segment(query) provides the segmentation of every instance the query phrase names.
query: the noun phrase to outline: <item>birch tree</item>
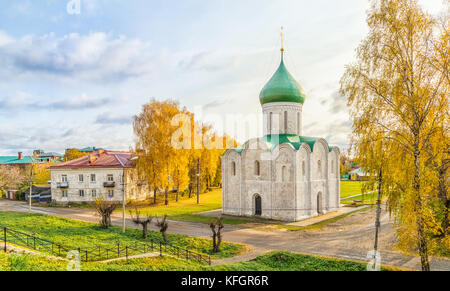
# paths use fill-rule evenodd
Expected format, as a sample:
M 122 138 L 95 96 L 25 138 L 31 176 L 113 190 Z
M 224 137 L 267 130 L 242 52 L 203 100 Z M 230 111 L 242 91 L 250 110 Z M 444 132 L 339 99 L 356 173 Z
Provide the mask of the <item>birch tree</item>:
M 448 50 L 448 43 L 440 46 L 434 45 L 442 41 L 441 36 L 437 36 L 435 19 L 422 11 L 416 0 L 372 0 L 367 20 L 370 33 L 357 50 L 357 61 L 347 67 L 341 82 L 341 92 L 347 96 L 355 131 L 361 130 L 358 124 L 362 119 L 380 132 L 386 133 L 383 138 L 391 144 L 389 158 L 395 160 L 388 174 L 382 178 L 395 181 L 389 191 L 389 209 L 396 219 L 397 231 L 400 246 L 405 252 L 418 250 L 421 260 L 422 270 L 426 271 L 430 270 L 429 259 L 431 239 L 436 232 L 439 224 L 436 220 L 435 212 L 436 193 L 433 189 L 435 180 L 429 166 L 430 161 L 435 155 L 431 144 L 438 136 L 441 126 L 448 126 L 448 100 L 449 92 L 448 73 L 436 66 L 448 63 L 437 56 L 448 59 L 448 53 L 440 50 Z M 448 129 L 443 127 L 444 139 L 448 141 Z

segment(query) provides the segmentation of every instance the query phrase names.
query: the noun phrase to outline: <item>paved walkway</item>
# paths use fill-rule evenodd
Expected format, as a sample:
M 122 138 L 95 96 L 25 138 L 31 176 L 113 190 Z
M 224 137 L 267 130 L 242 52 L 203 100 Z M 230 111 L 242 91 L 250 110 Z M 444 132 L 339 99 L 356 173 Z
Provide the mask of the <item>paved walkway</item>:
M 372 221 L 368 223 L 363 221 L 359 224 L 353 225 L 334 230 L 289 232 L 279 229 L 259 229 L 252 226 L 247 227 L 227 225 L 224 230 L 224 241 L 245 244 L 251 247 L 250 252 L 228 259 L 214 260 L 214 264 L 219 263 L 231 263 L 251 259 L 261 254 L 274 250 L 280 250 L 356 260 L 367 261 L 367 253 L 373 248 L 374 225 Z M 380 244 L 382 264 L 420 270 L 420 261 L 418 256 L 404 256 L 400 253 L 392 249 L 390 245 Z M 64 217 L 97 223 L 99 218 L 92 209 L 68 208 L 40 208 L 34 207 L 32 212 L 55 216 Z M 173 233 L 198 237 L 211 238 L 211 233 L 208 224 L 183 221 L 169 221 L 168 233 Z M 28 212 L 28 206 L 23 202 L 4 200 L 0 199 L 0 211 Z M 381 220 L 380 242 L 383 237 L 395 236 L 395 232 L 390 222 L 388 213 L 383 212 Z M 431 270 L 450 270 L 450 260 L 443 258 L 431 258 Z M 122 225 L 121 214 L 114 214 L 111 221 L 115 225 Z M 127 227 L 138 228 L 131 220 L 127 218 Z M 149 229 L 158 230 L 153 224 Z
M 341 198 L 340 200 L 345 200 L 356 197 L 364 195 L 361 193 L 360 194 L 349 196 Z M 372 191 L 370 192 L 364 193 L 367 194 L 374 193 L 378 191 Z
M 296 222 L 284 224 L 286 225 L 303 227 L 312 225 L 320 222 L 340 216 L 348 213 L 353 212 L 359 209 L 363 209 L 368 207 L 369 206 L 355 207 L 342 207 L 342 206 L 336 211 L 335 211 L 322 215 L 309 218 Z

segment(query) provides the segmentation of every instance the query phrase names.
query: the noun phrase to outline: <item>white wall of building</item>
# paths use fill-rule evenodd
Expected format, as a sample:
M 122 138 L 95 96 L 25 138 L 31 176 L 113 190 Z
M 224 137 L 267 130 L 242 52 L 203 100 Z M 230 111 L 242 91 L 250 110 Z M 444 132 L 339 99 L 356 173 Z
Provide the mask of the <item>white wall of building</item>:
M 259 195 L 262 200 L 262 212 L 261 217 L 271 219 L 286 221 L 297 221 L 301 219 L 329 212 L 338 208 L 340 199 L 339 176 L 339 151 L 336 147 L 330 152 L 327 142 L 323 139 L 317 140 L 312 151 L 307 143 L 303 144 L 298 151 L 289 144 L 283 144 L 271 151 L 266 146 L 255 139 L 246 143 L 241 153 L 234 150 L 227 150 L 222 159 L 223 179 L 223 214 L 249 216 L 255 216 L 255 196 Z M 258 161 L 260 166 L 259 175 L 256 175 L 255 166 L 255 161 Z M 236 170 L 233 176 L 233 162 L 236 166 Z
M 108 200 L 113 201 L 122 202 L 125 188 L 127 201 L 132 200 L 142 200 L 148 198 L 151 193 L 146 185 L 138 186 L 137 176 L 134 169 L 120 168 L 83 168 L 81 169 L 51 169 L 51 184 L 52 200 L 57 203 L 86 203 L 93 202 L 96 198 L 101 196 Z M 112 175 L 112 178 L 115 183 L 114 187 L 105 187 L 104 183 L 108 181 L 108 175 Z M 58 187 L 58 183 L 62 183 L 64 174 L 67 178 L 68 188 L 62 188 Z M 95 175 L 95 181 L 91 181 L 91 175 Z M 80 190 L 84 190 L 84 196 L 80 196 Z M 63 191 L 67 191 L 67 197 L 63 197 Z M 80 174 L 83 178 L 83 181 L 80 181 Z

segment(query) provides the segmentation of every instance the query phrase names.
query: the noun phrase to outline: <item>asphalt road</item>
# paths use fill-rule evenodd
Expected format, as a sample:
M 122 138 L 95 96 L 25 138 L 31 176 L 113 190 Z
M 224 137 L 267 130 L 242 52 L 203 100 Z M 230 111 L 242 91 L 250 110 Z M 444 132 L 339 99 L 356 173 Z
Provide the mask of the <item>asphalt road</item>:
M 224 240 L 249 245 L 252 249 L 247 253 L 233 258 L 218 260 L 214 264 L 230 263 L 252 259 L 266 252 L 274 250 L 282 250 L 364 261 L 368 261 L 367 254 L 372 248 L 374 233 L 374 223 L 371 218 L 373 210 L 368 210 L 368 213 L 353 214 L 353 218 L 346 218 L 320 231 L 294 232 L 258 225 L 246 225 L 234 226 L 226 225 L 224 232 Z M 405 268 L 420 270 L 420 259 L 416 256 L 405 256 L 394 249 L 395 233 L 389 220 L 389 215 L 384 211 L 381 220 L 380 245 L 381 260 L 383 264 Z M 92 209 L 74 208 L 55 208 L 33 207 L 32 212 L 42 214 L 69 218 L 92 222 L 98 222 L 99 218 Z M 211 233 L 208 224 L 183 221 L 169 221 L 168 233 L 173 233 L 201 237 L 210 237 Z M 5 200 L 0 199 L 0 211 L 28 212 L 28 205 L 23 202 Z M 450 271 L 450 260 L 443 258 L 431 258 L 431 270 Z M 115 213 L 112 218 L 113 225 L 122 225 L 121 213 Z M 136 227 L 131 220 L 127 218 L 127 227 Z M 153 224 L 150 229 L 158 230 Z

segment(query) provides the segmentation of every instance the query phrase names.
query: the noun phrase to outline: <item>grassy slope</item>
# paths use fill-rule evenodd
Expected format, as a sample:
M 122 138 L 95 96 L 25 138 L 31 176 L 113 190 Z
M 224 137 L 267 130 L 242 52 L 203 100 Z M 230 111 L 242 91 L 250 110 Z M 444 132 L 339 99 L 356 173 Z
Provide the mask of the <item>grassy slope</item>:
M 208 266 L 168 257 L 161 257 L 145 258 L 125 260 L 106 263 L 81 263 L 81 270 L 90 271 L 165 271 L 169 270 L 190 271 L 203 271 L 207 270 L 220 271 L 366 271 L 366 265 L 362 263 L 345 260 L 318 257 L 306 255 L 295 254 L 287 252 L 274 252 L 259 257 L 252 261 L 246 262 L 242 262 L 230 265 Z M 39 270 L 44 271 L 56 270 L 63 271 L 67 268 L 67 261 L 49 259 L 41 256 L 31 255 L 8 254 L 0 253 L 0 271 L 14 270 L 19 271 L 24 270 L 35 271 Z
M 40 215 L 33 215 L 22 213 L 0 212 L 0 226 L 5 226 L 20 231 L 38 236 L 38 237 L 47 239 L 59 244 L 76 248 L 83 248 L 97 246 L 112 247 L 118 240 L 122 244 L 131 243 L 137 241 L 146 241 L 141 238 L 141 231 L 137 229 L 127 229 L 126 234 L 122 233 L 120 227 L 112 227 L 106 230 L 101 228 L 96 224 L 63 218 Z M 192 251 L 200 253 L 212 255 L 214 257 L 230 257 L 236 255 L 244 249 L 244 246 L 230 243 L 225 243 L 221 252 L 216 254 L 211 254 L 211 241 L 207 239 L 191 237 L 181 235 L 169 234 L 169 239 L 171 243 L 179 247 L 188 248 Z M 162 241 L 160 233 L 153 231 L 149 231 L 148 236 L 156 242 Z

